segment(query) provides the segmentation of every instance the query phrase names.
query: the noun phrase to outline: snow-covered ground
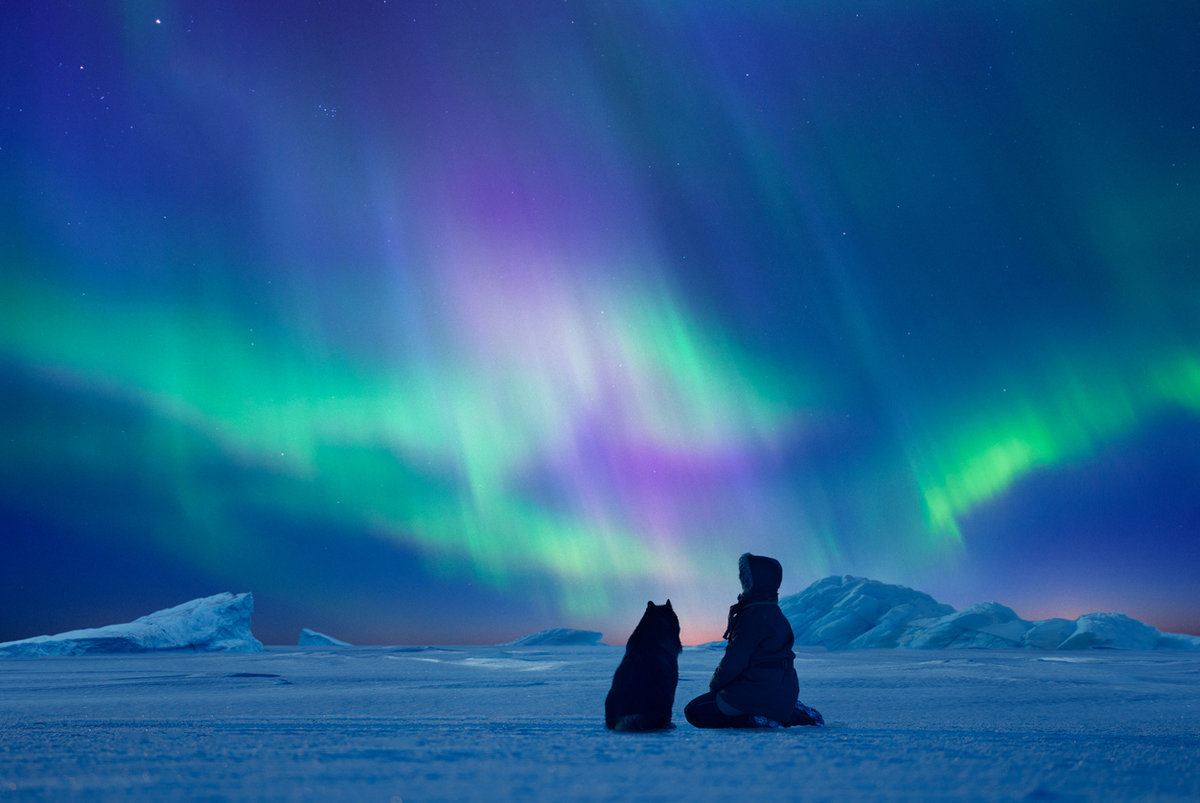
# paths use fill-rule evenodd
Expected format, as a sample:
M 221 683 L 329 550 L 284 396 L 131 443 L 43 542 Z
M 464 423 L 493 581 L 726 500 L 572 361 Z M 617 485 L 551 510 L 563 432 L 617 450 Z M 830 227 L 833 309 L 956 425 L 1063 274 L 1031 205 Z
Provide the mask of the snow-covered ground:
M 616 734 L 603 727 L 603 699 L 623 649 L 604 645 L 458 648 L 270 647 L 259 653 L 156 653 L 0 659 L 0 799 L 276 799 L 397 801 L 466 800 L 1192 800 L 1200 800 L 1200 653 L 1191 650 L 1046 652 L 1026 650 L 799 650 L 801 699 L 823 711 L 830 727 L 766 731 L 700 731 L 685 723 L 681 711 L 688 699 L 704 691 L 720 649 L 685 648 L 675 709 L 678 729 L 656 734 Z

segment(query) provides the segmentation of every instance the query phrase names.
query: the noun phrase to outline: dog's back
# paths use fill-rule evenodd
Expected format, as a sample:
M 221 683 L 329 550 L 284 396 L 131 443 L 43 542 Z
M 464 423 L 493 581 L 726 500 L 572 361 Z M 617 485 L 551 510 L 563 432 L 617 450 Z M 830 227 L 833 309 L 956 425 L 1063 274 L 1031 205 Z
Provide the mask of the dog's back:
M 678 620 L 669 600 L 662 606 L 649 602 L 641 620 L 629 638 L 624 656 L 614 675 L 613 682 L 605 702 L 605 721 L 608 729 L 634 731 L 670 728 L 674 696 L 678 679 L 678 656 L 681 651 Z

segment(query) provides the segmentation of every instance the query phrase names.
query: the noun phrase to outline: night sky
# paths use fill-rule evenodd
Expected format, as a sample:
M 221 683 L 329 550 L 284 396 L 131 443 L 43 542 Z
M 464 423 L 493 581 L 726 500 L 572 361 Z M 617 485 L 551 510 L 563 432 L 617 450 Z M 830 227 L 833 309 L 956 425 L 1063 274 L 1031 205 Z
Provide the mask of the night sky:
M 0 641 L 118 622 L 220 590 L 255 592 L 255 633 L 266 643 L 293 643 L 304 626 L 356 643 L 496 643 L 556 625 L 595 629 L 620 644 L 649 600 L 673 599 L 689 643 L 719 637 L 744 550 L 780 558 L 789 594 L 828 574 L 853 574 L 916 587 L 956 607 L 997 599 L 1028 619 L 1116 609 L 1171 632 L 1200 633 L 1200 15 L 1190 3 L 1000 2 L 313 2 L 46 1 L 4 5 L 0 62 Z

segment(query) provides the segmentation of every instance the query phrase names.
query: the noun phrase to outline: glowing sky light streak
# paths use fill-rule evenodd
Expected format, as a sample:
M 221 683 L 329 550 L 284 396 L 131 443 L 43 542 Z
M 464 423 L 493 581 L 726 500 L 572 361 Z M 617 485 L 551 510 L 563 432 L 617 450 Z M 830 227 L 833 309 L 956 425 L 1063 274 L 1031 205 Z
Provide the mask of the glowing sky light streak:
M 7 290 L 32 319 L 57 321 L 56 338 L 15 318 L 4 329 L 5 350 L 94 391 L 122 398 L 195 430 L 233 458 L 275 472 L 286 471 L 338 503 L 343 515 L 392 536 L 467 558 L 482 578 L 503 586 L 513 569 L 538 565 L 562 579 L 564 592 L 601 577 L 635 577 L 656 566 L 687 575 L 689 558 L 675 548 L 685 532 L 637 531 L 646 522 L 617 513 L 622 501 L 607 496 L 601 508 L 591 489 L 610 483 L 626 466 L 596 472 L 588 456 L 577 456 L 572 473 L 559 478 L 582 505 L 548 513 L 520 497 L 519 476 L 548 457 L 576 449 L 581 426 L 601 425 L 618 454 L 647 446 L 686 462 L 703 462 L 748 439 L 766 444 L 786 427 L 791 411 L 784 397 L 762 398 L 726 349 L 711 347 L 679 312 L 643 314 L 619 295 L 592 294 L 606 301 L 589 322 L 546 287 L 529 305 L 506 305 L 493 291 L 485 294 L 504 314 L 481 310 L 462 353 L 439 357 L 436 376 L 420 377 L 421 365 L 370 369 L 342 362 L 317 362 L 268 337 L 254 337 L 243 325 L 198 313 L 193 320 L 111 300 L 63 300 L 50 291 Z M 241 532 L 234 512 L 220 516 L 221 504 L 206 499 L 205 532 Z M 412 497 L 398 473 L 403 465 L 420 476 L 425 464 L 443 481 Z M 389 467 L 387 457 L 356 465 L 355 451 L 390 453 L 400 465 Z M 626 486 L 628 508 L 638 509 L 637 495 L 654 489 Z M 133 353 L 122 345 L 138 339 L 154 347 Z M 567 599 L 598 598 L 594 589 L 565 594 Z M 644 540 L 658 532 L 659 545 Z M 657 503 L 679 504 L 668 495 Z
M 1195 409 L 1200 400 L 1200 388 L 1196 381 L 1196 358 L 1186 357 L 1153 363 L 1141 375 L 1125 379 L 1104 368 L 1090 375 L 1073 375 L 1065 371 L 1056 379 L 1054 391 L 1037 395 L 1013 393 L 1016 402 L 997 408 L 992 416 L 982 413 L 973 428 L 966 426 L 948 440 L 959 445 L 953 461 L 927 471 L 922 493 L 932 529 L 960 536 L 957 518 L 1001 495 L 1010 486 L 1032 472 L 1069 461 L 1084 459 L 1104 444 L 1129 435 L 1150 420 L 1177 405 Z

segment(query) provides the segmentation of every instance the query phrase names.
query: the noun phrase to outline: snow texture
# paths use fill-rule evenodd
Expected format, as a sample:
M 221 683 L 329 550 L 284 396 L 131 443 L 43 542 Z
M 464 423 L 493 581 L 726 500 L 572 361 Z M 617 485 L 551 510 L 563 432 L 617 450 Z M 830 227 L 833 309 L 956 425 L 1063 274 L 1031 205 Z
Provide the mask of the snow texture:
M 565 646 L 570 645 L 599 645 L 604 634 L 600 632 L 567 628 L 555 628 L 537 632 L 499 646 L 532 646 L 555 645 Z
M 222 593 L 213 596 L 194 600 L 144 616 L 130 623 L 71 631 L 51 636 L 42 636 L 0 644 L 0 656 L 50 656 L 183 650 L 211 652 L 260 652 L 264 647 L 251 633 L 250 625 L 254 599 L 250 593 L 236 594 Z
M 352 646 L 348 643 L 340 640 L 307 628 L 302 628 L 298 644 L 301 646 L 316 646 L 339 647 Z
M 1190 650 L 1037 652 L 1026 650 L 797 650 L 802 700 L 823 712 L 828 727 L 704 732 L 689 725 L 681 713 L 689 700 L 705 691 L 720 652 L 685 647 L 673 715 L 677 729 L 653 734 L 613 733 L 603 726 L 603 700 L 624 649 L 600 646 L 425 648 L 346 647 L 341 649 L 269 647 L 262 653 L 160 653 L 5 659 L 0 675 L 0 800 L 526 801 L 839 801 L 1200 800 L 1200 652 Z
M 953 648 L 1073 650 L 1089 648 L 1131 649 L 1200 649 L 1200 637 L 1165 633 L 1120 613 L 1090 613 L 1075 619 L 1022 620 L 1012 609 L 995 602 L 979 603 L 959 611 L 911 588 L 848 576 L 821 579 L 803 591 L 780 600 L 780 606 L 792 626 L 797 646 L 822 646 L 832 649 L 894 648 L 932 649 Z

